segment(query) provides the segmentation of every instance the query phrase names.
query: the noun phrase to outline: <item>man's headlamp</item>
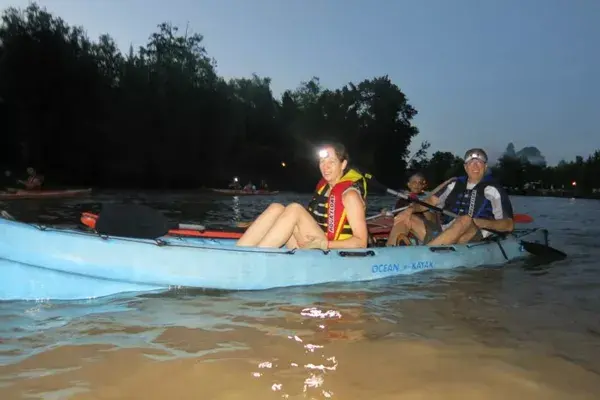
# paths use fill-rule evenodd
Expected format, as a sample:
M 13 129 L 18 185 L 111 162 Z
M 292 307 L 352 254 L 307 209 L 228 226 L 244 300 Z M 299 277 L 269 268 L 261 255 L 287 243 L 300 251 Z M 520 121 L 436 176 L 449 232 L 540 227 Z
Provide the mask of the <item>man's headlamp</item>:
M 327 150 L 323 149 L 320 149 L 318 153 L 319 158 L 321 159 L 325 158 L 329 156 L 329 152 Z
M 487 164 L 488 158 L 487 159 L 487 154 L 481 149 L 471 149 L 465 153 L 464 160 L 465 164 L 470 162 L 471 161 L 476 159 L 482 161 L 482 162 Z
M 468 156 L 465 161 L 467 163 L 475 159 L 481 160 L 482 162 L 486 163 L 486 161 L 484 157 L 477 153 L 473 153 L 469 155 Z

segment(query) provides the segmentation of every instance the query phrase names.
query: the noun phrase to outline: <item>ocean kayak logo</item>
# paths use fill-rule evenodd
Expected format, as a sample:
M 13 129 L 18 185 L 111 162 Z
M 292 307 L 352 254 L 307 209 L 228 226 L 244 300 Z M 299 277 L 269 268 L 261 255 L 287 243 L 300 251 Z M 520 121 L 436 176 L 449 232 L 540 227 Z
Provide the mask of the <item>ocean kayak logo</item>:
M 400 272 L 408 270 L 415 271 L 425 270 L 434 268 L 434 263 L 431 261 L 418 261 L 404 265 L 396 264 L 376 264 L 371 267 L 373 273 L 379 273 Z

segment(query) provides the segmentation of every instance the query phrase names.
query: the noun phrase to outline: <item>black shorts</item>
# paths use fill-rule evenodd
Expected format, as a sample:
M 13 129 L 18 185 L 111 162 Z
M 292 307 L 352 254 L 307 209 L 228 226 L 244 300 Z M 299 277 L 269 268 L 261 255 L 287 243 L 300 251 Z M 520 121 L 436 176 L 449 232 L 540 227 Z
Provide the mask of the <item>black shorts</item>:
M 419 218 L 423 221 L 425 228 L 425 236 L 422 244 L 427 244 L 438 236 L 443 231 L 442 226 L 437 218 L 435 222 L 428 219 L 423 216 L 423 214 L 418 214 Z M 475 242 L 483 240 L 483 236 L 480 229 L 475 234 L 468 242 Z

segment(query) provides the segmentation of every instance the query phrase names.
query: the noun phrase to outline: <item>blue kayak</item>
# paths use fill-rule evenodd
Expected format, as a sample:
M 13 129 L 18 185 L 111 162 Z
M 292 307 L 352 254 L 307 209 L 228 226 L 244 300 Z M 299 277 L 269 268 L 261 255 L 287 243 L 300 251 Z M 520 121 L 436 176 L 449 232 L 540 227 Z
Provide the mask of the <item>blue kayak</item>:
M 52 299 L 69 300 L 93 298 L 127 292 L 164 290 L 176 287 L 190 287 L 232 290 L 262 290 L 279 287 L 311 285 L 332 282 L 348 282 L 367 281 L 430 270 L 444 270 L 460 267 L 495 266 L 530 255 L 522 246 L 521 240 L 547 245 L 547 231 L 543 229 L 518 230 L 506 238 L 466 245 L 441 246 L 375 247 L 366 249 L 325 251 L 310 249 L 303 250 L 239 248 L 232 239 L 220 239 L 165 236 L 156 240 L 101 236 L 94 232 L 31 224 L 0 217 L 0 300 L 37 300 Z

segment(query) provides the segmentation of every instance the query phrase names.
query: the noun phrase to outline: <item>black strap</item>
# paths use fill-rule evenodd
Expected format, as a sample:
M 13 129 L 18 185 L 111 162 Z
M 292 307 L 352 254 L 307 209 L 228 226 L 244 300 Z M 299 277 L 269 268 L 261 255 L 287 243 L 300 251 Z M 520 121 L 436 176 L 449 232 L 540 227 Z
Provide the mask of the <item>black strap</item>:
M 103 235 L 118 236 L 145 239 L 155 239 L 166 235 L 173 226 L 164 215 L 156 210 L 144 205 L 130 204 L 105 204 L 99 214 L 95 229 L 99 233 Z

